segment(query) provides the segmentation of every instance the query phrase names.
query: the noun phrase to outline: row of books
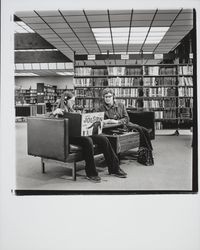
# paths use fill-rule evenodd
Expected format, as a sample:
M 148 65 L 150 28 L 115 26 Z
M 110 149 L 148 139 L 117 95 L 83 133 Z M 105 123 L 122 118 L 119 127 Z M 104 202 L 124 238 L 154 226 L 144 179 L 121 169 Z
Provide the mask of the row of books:
M 110 78 L 106 79 L 100 78 L 96 78 L 95 81 L 91 78 L 78 78 L 74 79 L 74 86 L 83 86 L 87 87 L 94 86 L 118 86 L 122 87 L 125 86 L 129 87 L 140 86 L 140 85 L 152 87 L 154 86 L 169 85 L 176 86 L 177 80 L 175 77 L 164 77 L 166 78 L 160 77 L 151 77 L 153 78 L 148 77 L 146 78 L 138 77 L 122 78 L 119 77 L 115 78 Z M 178 85 L 182 86 L 193 86 L 193 82 L 192 77 L 180 77 L 179 80 Z
M 171 108 L 176 107 L 176 102 L 173 98 L 173 100 L 144 100 L 143 103 L 143 108 L 147 109 L 150 108 Z
M 177 74 L 176 67 L 172 66 L 172 67 L 154 66 L 148 66 L 150 67 L 145 67 L 145 75 L 175 75 Z
M 120 76 L 129 75 L 142 75 L 143 73 L 143 66 L 141 65 L 142 66 L 122 67 L 109 67 L 101 69 L 102 68 L 97 68 L 83 67 L 79 67 L 75 68 L 75 75 L 78 76 L 82 76 L 103 75 L 116 75 Z M 159 65 L 157 66 L 145 66 L 144 64 L 144 74 L 147 75 L 175 75 L 179 73 L 181 75 L 192 75 L 193 73 L 193 66 L 191 65 L 178 65 L 178 72 L 177 70 L 177 66 L 172 64 L 172 66 Z
M 146 97 L 163 97 L 176 96 L 176 89 L 174 88 L 168 88 L 161 87 L 157 88 L 144 88 L 143 91 L 143 96 Z
M 179 97 L 193 97 L 193 89 L 191 88 L 179 87 L 178 89 L 178 93 Z
M 193 108 L 193 98 L 182 98 L 178 100 L 178 107 L 182 107 Z
M 179 82 L 179 86 L 193 86 L 193 81 L 192 77 L 186 77 L 182 76 L 184 77 L 179 77 L 179 81 L 177 82 Z
M 193 73 L 193 66 L 191 65 L 185 65 L 183 66 L 179 66 L 179 74 L 188 75 L 192 75 Z
M 160 77 L 145 77 L 143 80 L 143 85 L 148 86 L 154 86 L 167 85 L 171 85 L 175 86 L 177 81 L 175 77 L 164 77 L 166 78 Z

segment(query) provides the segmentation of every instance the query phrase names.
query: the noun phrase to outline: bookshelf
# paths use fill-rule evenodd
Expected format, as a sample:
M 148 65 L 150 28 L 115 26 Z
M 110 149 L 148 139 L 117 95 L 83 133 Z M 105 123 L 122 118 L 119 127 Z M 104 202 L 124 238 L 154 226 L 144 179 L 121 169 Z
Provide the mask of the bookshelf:
M 155 129 L 170 129 L 189 128 L 192 126 L 193 94 L 193 64 L 162 64 L 148 65 L 144 65 L 112 66 L 97 66 L 93 67 L 85 66 L 75 66 L 74 86 L 76 97 L 76 105 L 82 105 L 86 110 L 91 111 L 95 110 L 101 103 L 102 90 L 105 88 L 111 88 L 114 90 L 116 101 L 120 101 L 123 102 L 128 110 L 153 111 L 155 115 Z
M 15 102 L 16 106 L 18 104 L 35 104 L 37 101 L 37 91 L 36 89 L 28 88 L 30 89 L 17 88 L 19 89 L 15 89 Z

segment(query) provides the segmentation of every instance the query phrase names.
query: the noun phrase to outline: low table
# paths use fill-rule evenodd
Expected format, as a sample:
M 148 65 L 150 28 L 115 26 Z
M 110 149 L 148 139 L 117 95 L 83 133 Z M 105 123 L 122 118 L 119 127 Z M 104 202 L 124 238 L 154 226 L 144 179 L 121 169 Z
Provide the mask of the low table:
M 127 151 L 131 149 L 139 147 L 139 132 L 129 132 L 122 134 L 110 135 L 103 133 L 109 140 L 114 150 L 118 155 L 123 152 Z

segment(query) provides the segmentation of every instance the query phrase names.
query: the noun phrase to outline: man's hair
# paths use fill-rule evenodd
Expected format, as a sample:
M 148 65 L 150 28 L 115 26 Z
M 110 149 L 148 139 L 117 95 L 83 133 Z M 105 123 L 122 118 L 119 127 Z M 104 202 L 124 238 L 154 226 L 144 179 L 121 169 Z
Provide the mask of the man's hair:
M 105 88 L 102 93 L 103 98 L 106 94 L 108 94 L 109 93 L 113 95 L 114 97 L 114 92 L 112 88 Z

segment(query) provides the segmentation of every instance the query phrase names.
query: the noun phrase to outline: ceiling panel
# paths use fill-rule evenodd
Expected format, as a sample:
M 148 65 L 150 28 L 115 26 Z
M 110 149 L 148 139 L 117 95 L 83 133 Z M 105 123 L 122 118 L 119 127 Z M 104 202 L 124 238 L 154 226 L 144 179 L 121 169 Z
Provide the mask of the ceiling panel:
M 143 20 L 139 21 L 135 20 L 132 20 L 132 22 L 131 26 L 134 27 L 150 27 L 151 21 L 152 20 Z
M 114 15 L 110 14 L 110 20 L 113 21 L 129 21 L 130 23 L 131 13 L 128 14 L 124 15 L 126 14 Z
M 20 18 L 25 17 L 37 17 L 38 15 L 33 11 L 18 11 L 14 14 Z
M 57 23 L 49 23 L 49 26 L 53 29 L 57 29 L 55 28 L 62 29 L 60 28 L 65 29 L 66 27 L 67 30 L 71 30 L 70 29 L 67 23 L 63 20 L 63 22 Z
M 85 10 L 86 15 L 96 16 L 97 15 L 107 15 L 107 10 Z
M 20 18 L 26 23 L 36 24 L 39 23 L 44 23 L 42 19 L 40 17 L 36 16 L 37 17 L 26 17 Z
M 129 27 L 130 25 L 130 20 L 128 21 L 111 21 L 111 26 L 114 27 Z
M 56 10 L 54 11 L 36 11 L 36 13 L 37 13 L 41 16 L 45 17 L 60 16 L 59 12 Z
M 109 10 L 110 14 L 113 15 L 124 15 L 131 14 L 131 10 Z
M 154 19 L 156 21 L 166 21 L 166 20 L 170 21 L 171 20 L 172 22 L 177 15 L 179 11 L 178 11 L 174 13 L 162 13 L 161 15 L 160 11 L 158 11 Z
M 59 16 L 49 16 L 47 17 L 43 16 L 44 21 L 50 24 L 51 23 L 62 23 L 63 21 L 63 17 Z
M 145 20 L 149 21 L 152 20 L 155 12 L 154 10 L 152 13 L 141 13 L 137 14 L 134 10 L 133 13 L 132 20 L 135 21 L 147 21 Z
M 83 15 L 83 11 L 81 10 L 60 10 L 63 15 L 70 16 L 78 16 Z
M 155 21 L 155 19 L 152 24 L 152 27 L 167 27 L 171 26 L 172 22 L 172 20 L 166 20 L 158 21 L 160 20 Z
M 189 20 L 177 20 L 172 24 L 175 26 L 183 26 L 188 25 L 186 26 L 190 25 L 193 26 L 193 20 L 191 19 Z
M 78 16 L 68 16 L 64 15 L 64 17 L 67 21 L 68 22 L 72 23 L 73 22 L 85 22 L 86 20 L 85 16 L 84 15 Z
M 34 30 L 48 29 L 49 27 L 46 23 L 42 22 L 44 23 L 36 24 L 29 24 L 30 27 Z
M 110 26 L 109 27 L 109 22 L 107 21 L 108 22 L 105 21 L 103 22 L 90 22 L 91 27 L 94 28 L 109 28 Z

